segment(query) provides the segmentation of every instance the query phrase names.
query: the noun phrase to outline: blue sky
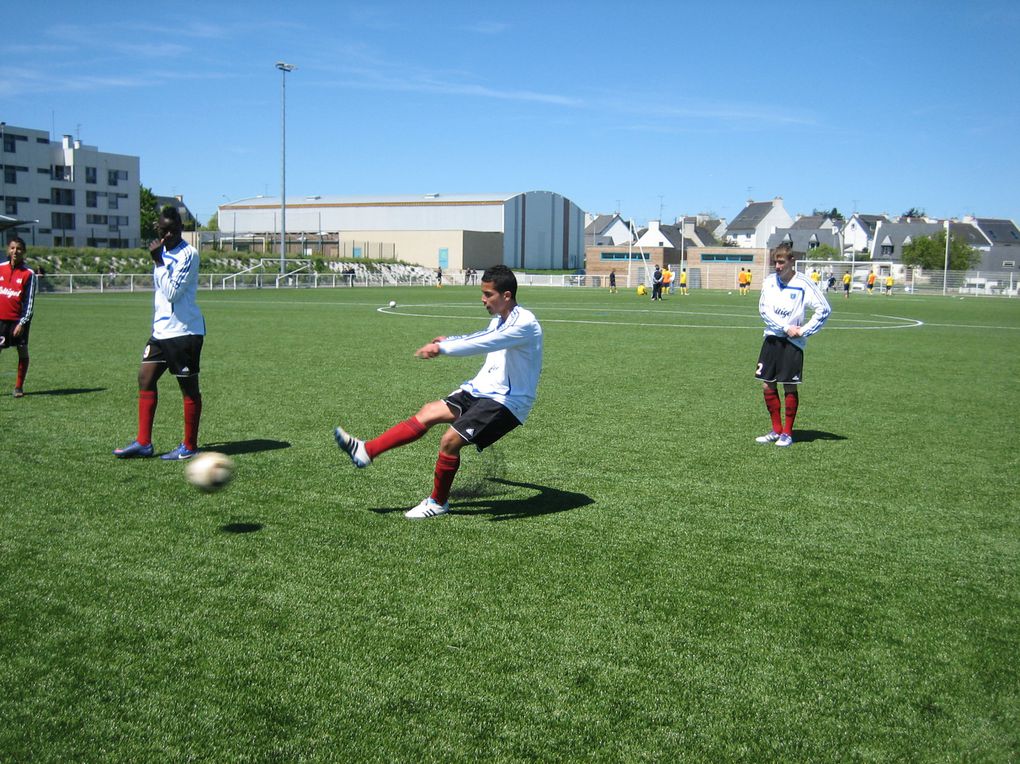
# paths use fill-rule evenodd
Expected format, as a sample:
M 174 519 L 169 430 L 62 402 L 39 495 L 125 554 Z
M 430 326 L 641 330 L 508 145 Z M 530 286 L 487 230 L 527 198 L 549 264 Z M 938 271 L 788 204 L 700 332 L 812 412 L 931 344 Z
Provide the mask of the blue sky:
M 5 12 L 5 41 L 0 72 L 0 118 L 11 124 L 73 135 L 105 151 L 141 156 L 141 182 L 159 194 L 180 194 L 203 221 L 226 200 L 280 192 L 280 59 L 298 65 L 287 77 L 287 196 L 318 194 L 371 195 L 549 190 L 564 194 L 588 212 L 619 212 L 640 222 L 705 211 L 733 219 L 747 200 L 782 196 L 791 215 L 821 207 L 898 214 L 913 206 L 936 216 L 977 215 L 1020 219 L 1020 4 L 1013 2 L 677 2 L 350 3 L 335 2 L 170 3 L 170 5 L 61 2 L 16 4 Z

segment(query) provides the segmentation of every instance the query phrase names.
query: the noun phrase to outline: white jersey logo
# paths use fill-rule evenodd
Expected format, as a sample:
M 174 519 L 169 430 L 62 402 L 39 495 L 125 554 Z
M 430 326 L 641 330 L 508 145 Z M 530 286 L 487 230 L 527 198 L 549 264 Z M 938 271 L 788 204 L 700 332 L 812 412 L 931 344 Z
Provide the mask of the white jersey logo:
M 467 428 L 465 432 L 469 437 L 473 437 L 475 433 L 475 428 Z

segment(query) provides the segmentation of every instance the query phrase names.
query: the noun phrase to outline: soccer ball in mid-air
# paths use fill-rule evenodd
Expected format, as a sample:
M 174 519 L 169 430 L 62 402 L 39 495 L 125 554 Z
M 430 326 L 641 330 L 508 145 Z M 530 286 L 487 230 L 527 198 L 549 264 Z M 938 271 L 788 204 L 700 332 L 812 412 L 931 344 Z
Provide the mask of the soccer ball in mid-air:
M 397 304 L 396 301 L 392 300 L 391 300 L 388 305 L 389 305 L 389 308 L 395 308 Z
M 190 459 L 186 465 L 184 473 L 188 482 L 204 492 L 214 492 L 225 486 L 232 479 L 234 466 L 233 461 L 225 454 L 209 451 L 200 453 Z

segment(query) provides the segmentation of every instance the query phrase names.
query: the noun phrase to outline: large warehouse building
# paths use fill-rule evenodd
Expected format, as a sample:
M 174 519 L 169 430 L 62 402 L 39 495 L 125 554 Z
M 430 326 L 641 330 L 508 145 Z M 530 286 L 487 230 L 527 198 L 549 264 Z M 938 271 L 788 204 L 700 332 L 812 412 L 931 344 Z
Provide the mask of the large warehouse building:
M 429 194 L 418 196 L 358 197 L 334 196 L 288 197 L 286 209 L 287 250 L 290 255 L 313 254 L 320 246 L 325 253 L 351 257 L 385 256 L 433 268 L 480 269 L 499 263 L 522 269 L 575 269 L 583 267 L 584 212 L 571 201 L 553 192 L 532 191 L 506 194 Z M 218 225 L 224 244 L 257 241 L 278 252 L 281 223 L 280 197 L 257 197 L 224 204 L 218 208 Z

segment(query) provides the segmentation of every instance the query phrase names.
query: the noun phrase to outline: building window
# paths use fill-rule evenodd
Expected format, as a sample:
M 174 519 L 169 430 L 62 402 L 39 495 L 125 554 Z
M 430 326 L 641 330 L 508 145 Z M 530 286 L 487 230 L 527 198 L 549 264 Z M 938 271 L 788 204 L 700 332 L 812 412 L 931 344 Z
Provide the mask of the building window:
M 880 254 L 884 257 L 892 256 L 894 252 L 894 246 L 890 244 L 882 244 Z
M 631 260 L 640 261 L 643 259 L 640 252 L 629 253 L 627 252 L 600 252 L 600 260 L 607 261 L 627 261 L 629 256 Z
M 90 208 L 94 208 L 98 207 L 98 197 L 97 192 L 91 191 L 86 191 L 86 207 Z
M 5 214 L 15 216 L 17 215 L 17 199 L 11 198 L 5 198 Z
M 17 184 L 17 173 L 16 168 L 12 167 L 4 167 L 4 179 L 5 183 L 12 184 Z
M 811 250 L 816 249 L 820 246 L 818 241 L 810 241 L 807 249 Z
M 75 202 L 75 193 L 73 189 L 67 189 L 53 188 L 51 191 L 51 196 L 50 203 L 55 205 L 74 206 Z
M 75 229 L 75 217 L 74 213 L 51 212 L 51 228 L 55 230 L 61 230 L 63 231 Z
M 753 263 L 754 259 L 753 255 L 730 253 L 703 253 L 701 256 L 702 263 Z
M 73 179 L 73 169 L 71 166 L 55 165 L 52 168 L 52 179 L 54 180 L 71 182 Z
M 108 194 L 108 209 L 119 209 L 119 197 L 115 194 Z
M 1015 268 L 1016 266 L 1016 261 L 1010 260 L 1006 261 L 1002 261 L 1002 267 L 1005 268 Z
M 6 134 L 5 133 L 3 143 L 3 151 L 6 153 L 15 153 L 16 149 L 16 138 L 14 135 Z
M 86 167 L 86 183 L 91 184 L 97 183 L 97 168 L 93 167 Z
M 128 177 L 128 174 L 126 170 L 108 170 L 108 186 L 117 186 L 120 181 L 126 181 Z
M 104 215 L 89 214 L 87 217 L 87 224 L 92 225 L 106 225 L 108 222 L 108 216 Z

